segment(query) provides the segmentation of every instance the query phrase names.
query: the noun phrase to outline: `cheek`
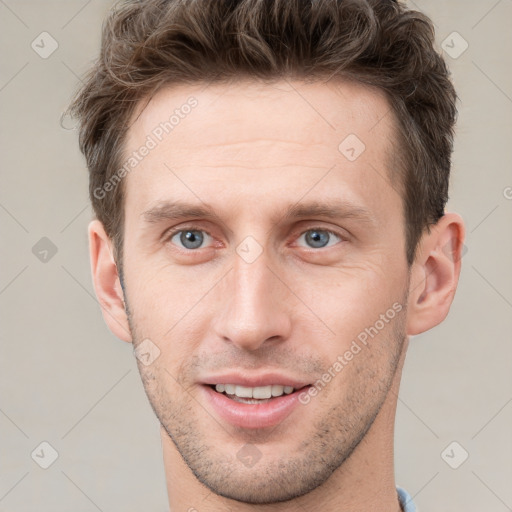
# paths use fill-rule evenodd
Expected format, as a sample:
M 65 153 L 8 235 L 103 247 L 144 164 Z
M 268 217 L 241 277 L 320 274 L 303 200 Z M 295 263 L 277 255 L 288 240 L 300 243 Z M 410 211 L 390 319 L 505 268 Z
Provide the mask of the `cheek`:
M 371 326 L 397 302 L 401 301 L 400 288 L 400 283 L 379 269 L 371 268 L 347 269 L 331 269 L 327 272 L 322 269 L 296 280 L 294 290 L 315 315 L 325 323 L 338 343 L 344 344 L 348 343 L 367 327 Z
M 152 326 L 161 330 L 165 328 L 170 329 L 178 319 L 184 317 L 193 306 L 208 289 L 208 283 L 196 278 L 189 273 L 185 278 L 179 269 L 172 269 L 167 265 L 161 265 L 146 262 L 138 266 L 133 264 L 127 282 L 127 288 L 131 313 L 138 321 Z
M 200 345 L 208 331 L 208 313 L 212 306 L 209 302 L 208 292 L 213 283 L 196 277 L 190 273 L 185 276 L 177 270 L 152 265 L 145 269 L 141 267 L 138 272 L 134 272 L 128 289 L 128 299 L 130 311 L 130 321 L 135 341 L 139 343 L 148 338 L 157 346 L 160 353 L 158 359 L 154 364 L 154 368 L 142 368 L 141 374 L 155 372 L 159 379 L 173 380 L 166 370 L 178 379 L 182 374 L 180 367 Z

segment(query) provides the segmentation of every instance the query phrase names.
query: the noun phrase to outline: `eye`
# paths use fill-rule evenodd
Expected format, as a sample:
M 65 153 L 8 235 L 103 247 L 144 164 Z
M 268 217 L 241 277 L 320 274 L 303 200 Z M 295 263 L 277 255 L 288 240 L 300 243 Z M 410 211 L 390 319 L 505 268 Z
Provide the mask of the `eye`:
M 212 238 L 209 234 L 202 230 L 190 228 L 190 229 L 185 228 L 175 232 L 170 235 L 169 241 L 176 245 L 182 244 L 181 247 L 188 250 L 193 250 L 201 248 L 202 244 L 207 240 Z
M 308 230 L 301 234 L 299 240 L 303 238 L 310 247 L 315 249 L 328 247 L 338 242 L 343 240 L 341 237 L 332 231 L 324 229 L 317 228 L 313 228 Z

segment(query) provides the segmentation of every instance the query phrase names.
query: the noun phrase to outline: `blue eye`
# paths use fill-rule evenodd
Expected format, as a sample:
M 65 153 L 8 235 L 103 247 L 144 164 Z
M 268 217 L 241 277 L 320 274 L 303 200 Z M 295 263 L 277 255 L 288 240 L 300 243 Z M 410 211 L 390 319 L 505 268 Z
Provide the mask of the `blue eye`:
M 187 250 L 192 251 L 202 248 L 210 241 L 211 243 L 212 237 L 206 231 L 190 227 L 175 231 L 169 235 L 168 240 L 175 245 Z M 334 232 L 326 229 L 316 228 L 312 228 L 302 233 L 298 240 L 304 239 L 307 247 L 315 249 L 322 249 L 334 245 L 344 239 Z
M 184 249 L 193 250 L 200 248 L 202 244 L 207 238 L 212 238 L 207 233 L 201 230 L 189 229 L 186 229 L 175 232 L 170 239 L 171 242 L 174 243 L 173 241 L 177 236 Z
M 302 234 L 299 238 L 299 241 L 303 236 L 308 246 L 314 248 L 322 248 L 327 247 L 335 244 L 329 243 L 332 241 L 332 237 L 336 237 L 337 241 L 342 241 L 342 238 L 335 233 L 329 230 L 321 229 L 314 228 L 307 231 Z

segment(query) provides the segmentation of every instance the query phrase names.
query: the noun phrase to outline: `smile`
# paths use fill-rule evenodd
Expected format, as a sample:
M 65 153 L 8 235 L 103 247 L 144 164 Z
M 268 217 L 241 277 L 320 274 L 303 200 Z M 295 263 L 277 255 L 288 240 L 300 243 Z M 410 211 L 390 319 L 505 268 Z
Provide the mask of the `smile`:
M 277 425 L 285 420 L 300 403 L 298 399 L 299 393 L 305 390 L 309 385 L 296 388 L 279 384 L 271 384 L 264 386 L 251 387 L 233 384 L 211 384 L 201 386 L 206 396 L 207 401 L 217 416 L 222 420 L 236 427 L 251 429 L 265 428 Z

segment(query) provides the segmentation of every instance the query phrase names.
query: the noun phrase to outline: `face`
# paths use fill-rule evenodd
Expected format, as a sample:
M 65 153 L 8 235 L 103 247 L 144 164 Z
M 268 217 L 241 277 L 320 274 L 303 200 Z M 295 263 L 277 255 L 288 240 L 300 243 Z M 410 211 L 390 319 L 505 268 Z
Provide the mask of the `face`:
M 393 150 L 393 123 L 385 97 L 380 92 L 350 83 L 311 84 L 280 82 L 270 85 L 243 82 L 232 85 L 187 86 L 161 90 L 139 114 L 129 131 L 126 148 L 127 157 L 151 140 L 157 141 L 125 179 L 124 282 L 132 339 L 138 353 L 147 354 L 137 362 L 145 390 L 158 419 L 195 476 L 214 493 L 248 503 L 280 502 L 303 494 L 321 485 L 340 467 L 367 433 L 387 396 L 405 340 L 408 279 L 401 197 L 390 183 L 388 163 Z M 179 109 L 172 130 L 165 123 L 174 110 Z M 193 95 L 192 108 L 182 108 Z

